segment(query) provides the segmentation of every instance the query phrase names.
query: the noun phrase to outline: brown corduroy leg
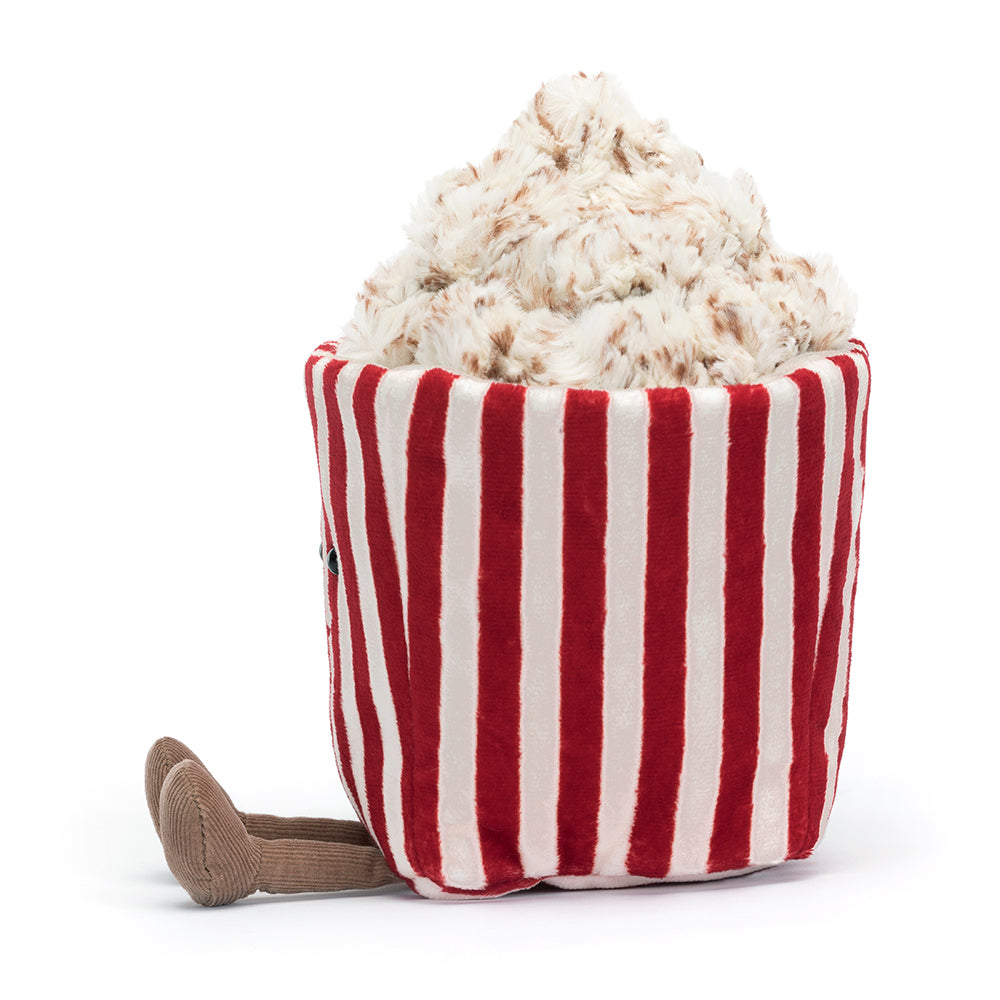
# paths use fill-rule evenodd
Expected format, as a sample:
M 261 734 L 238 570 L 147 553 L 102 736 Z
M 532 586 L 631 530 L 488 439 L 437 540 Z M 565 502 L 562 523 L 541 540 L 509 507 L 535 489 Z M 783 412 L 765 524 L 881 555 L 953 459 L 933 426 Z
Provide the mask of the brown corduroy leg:
M 374 847 L 375 843 L 363 825 L 355 820 L 341 820 L 305 817 L 281 817 L 268 814 L 244 813 L 232 807 L 250 834 L 265 839 L 294 839 L 343 843 Z M 165 736 L 154 743 L 147 756 L 145 770 L 145 793 L 149 810 L 157 835 L 161 837 L 159 811 L 160 793 L 167 775 L 174 765 L 185 759 L 192 760 L 204 766 L 199 758 L 181 741 Z
M 265 840 L 289 839 L 375 847 L 375 843 L 363 825 L 357 821 L 302 817 L 282 817 L 266 814 L 239 813 L 249 834 Z
M 271 893 L 293 893 L 372 888 L 400 882 L 389 870 L 382 852 L 378 848 L 351 844 L 282 839 L 260 841 L 261 859 L 258 881 L 260 891 Z
M 223 789 L 199 762 L 185 759 L 173 767 L 162 784 L 159 808 L 160 831 L 167 862 L 174 876 L 195 902 L 205 906 L 225 905 L 259 890 L 272 893 L 317 892 L 372 888 L 398 882 L 377 847 L 296 839 L 265 840 L 248 833 Z

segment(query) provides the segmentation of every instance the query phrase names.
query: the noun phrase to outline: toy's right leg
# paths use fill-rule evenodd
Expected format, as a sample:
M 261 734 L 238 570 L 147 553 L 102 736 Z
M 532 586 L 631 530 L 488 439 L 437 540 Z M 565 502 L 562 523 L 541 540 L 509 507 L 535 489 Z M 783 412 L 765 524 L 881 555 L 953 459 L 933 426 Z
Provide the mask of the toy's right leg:
M 160 832 L 167 863 L 175 877 L 195 902 L 205 906 L 223 905 L 260 891 L 271 893 L 323 892 L 372 888 L 397 882 L 378 847 L 287 838 L 268 840 L 249 834 L 224 790 L 198 761 L 187 759 L 175 764 L 162 783 L 159 806 Z

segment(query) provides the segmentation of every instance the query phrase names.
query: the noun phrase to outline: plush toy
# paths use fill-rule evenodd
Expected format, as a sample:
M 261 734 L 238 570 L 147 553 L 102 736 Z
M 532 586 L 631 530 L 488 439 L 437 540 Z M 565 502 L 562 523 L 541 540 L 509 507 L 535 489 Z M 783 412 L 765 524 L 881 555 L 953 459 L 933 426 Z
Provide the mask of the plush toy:
M 763 204 L 749 176 L 721 179 L 672 136 L 665 122 L 642 121 L 611 78 L 579 74 L 546 84 L 486 159 L 433 180 L 415 211 L 406 248 L 365 282 L 352 323 L 310 357 L 305 374 L 323 497 L 332 733 L 341 779 L 361 822 L 243 814 L 186 746 L 168 738 L 155 743 L 146 762 L 146 797 L 171 870 L 196 902 L 218 906 L 255 892 L 327 891 L 402 882 L 427 897 L 496 896 L 545 882 L 569 889 L 722 878 L 809 855 L 827 825 L 843 744 L 863 480 L 869 368 L 864 346 L 852 337 L 854 301 L 830 262 L 785 254 L 773 241 Z

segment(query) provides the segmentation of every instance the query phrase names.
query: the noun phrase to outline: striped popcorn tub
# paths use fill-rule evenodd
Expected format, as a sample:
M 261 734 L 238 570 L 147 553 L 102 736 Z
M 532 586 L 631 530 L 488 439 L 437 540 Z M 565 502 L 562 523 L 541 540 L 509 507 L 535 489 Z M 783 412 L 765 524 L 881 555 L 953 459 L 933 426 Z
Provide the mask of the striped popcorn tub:
M 602 390 L 528 387 L 413 366 L 393 369 L 337 358 L 335 342 L 320 346 L 309 359 L 306 376 L 323 495 L 333 743 L 344 788 L 392 868 L 414 891 L 429 897 L 496 896 L 545 882 L 569 889 L 719 878 L 810 855 L 827 824 L 843 747 L 864 466 L 869 367 L 865 346 L 854 340 L 846 352 L 809 355 L 760 383 L 718 387 Z

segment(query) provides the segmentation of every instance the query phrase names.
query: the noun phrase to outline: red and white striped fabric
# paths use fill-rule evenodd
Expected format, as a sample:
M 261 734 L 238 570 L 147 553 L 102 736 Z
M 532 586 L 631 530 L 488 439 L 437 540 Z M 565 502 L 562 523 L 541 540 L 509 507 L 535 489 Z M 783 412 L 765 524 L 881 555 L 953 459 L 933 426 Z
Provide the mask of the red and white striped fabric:
M 869 365 L 862 343 L 842 354 L 805 356 L 799 369 L 758 385 L 614 391 L 524 387 L 431 370 L 385 368 L 337 359 L 333 342 L 317 349 L 307 364 L 307 385 L 319 460 L 327 548 L 336 548 L 341 573 L 327 573 L 332 733 L 342 780 L 360 816 L 401 878 L 423 896 L 495 896 L 545 881 L 569 888 L 720 877 L 808 855 L 825 829 L 843 745 L 863 480 Z

